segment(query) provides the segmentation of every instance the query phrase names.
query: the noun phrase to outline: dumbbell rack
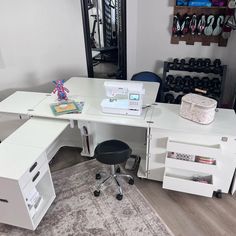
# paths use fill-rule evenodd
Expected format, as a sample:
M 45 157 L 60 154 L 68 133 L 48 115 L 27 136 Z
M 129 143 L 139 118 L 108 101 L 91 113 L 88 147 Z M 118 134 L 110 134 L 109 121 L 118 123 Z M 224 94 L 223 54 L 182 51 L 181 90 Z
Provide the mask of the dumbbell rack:
M 179 104 L 181 103 L 181 99 L 180 98 L 179 101 L 175 101 L 179 99 L 176 99 L 179 95 L 182 96 L 188 93 L 197 93 L 214 99 L 218 101 L 218 108 L 222 107 L 223 103 L 223 96 L 225 84 L 226 77 L 227 67 L 226 65 L 220 65 L 219 70 L 213 72 L 214 68 L 216 68 L 212 64 L 207 67 L 207 74 L 204 67 L 200 68 L 199 68 L 195 65 L 194 67 L 190 68 L 189 62 L 184 64 L 165 61 L 164 63 L 163 78 L 162 77 L 163 83 L 163 88 L 161 97 L 161 101 L 165 103 L 165 97 L 167 93 L 169 93 L 173 95 L 175 99 L 174 101 L 169 103 Z M 176 90 L 175 87 L 175 83 L 172 84 L 172 88 L 169 87 L 167 82 L 167 78 L 170 74 L 172 76 L 176 79 L 177 77 L 187 79 L 185 78 L 190 78 L 190 79 L 198 77 L 200 82 L 202 82 L 202 79 L 208 77 L 210 82 L 212 82 L 214 78 L 215 79 L 219 80 L 220 84 L 219 88 L 220 90 L 217 96 L 213 96 L 212 94 L 206 93 L 201 93 L 202 90 L 207 92 L 207 89 L 205 88 L 200 87 L 196 85 L 191 87 L 188 92 L 184 92 L 183 90 L 177 92 L 173 91 Z M 209 91 L 213 88 L 209 86 Z M 166 91 L 167 86 L 169 90 L 170 91 Z

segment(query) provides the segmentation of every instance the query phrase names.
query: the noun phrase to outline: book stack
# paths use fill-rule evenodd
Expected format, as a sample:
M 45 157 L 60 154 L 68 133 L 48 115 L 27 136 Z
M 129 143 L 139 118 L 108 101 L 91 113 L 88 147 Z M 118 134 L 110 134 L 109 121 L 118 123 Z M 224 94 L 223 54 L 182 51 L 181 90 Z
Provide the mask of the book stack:
M 56 116 L 64 114 L 79 113 L 81 113 L 83 109 L 84 103 L 85 102 L 68 101 L 63 101 L 61 102 L 50 104 L 51 109 L 54 115 Z

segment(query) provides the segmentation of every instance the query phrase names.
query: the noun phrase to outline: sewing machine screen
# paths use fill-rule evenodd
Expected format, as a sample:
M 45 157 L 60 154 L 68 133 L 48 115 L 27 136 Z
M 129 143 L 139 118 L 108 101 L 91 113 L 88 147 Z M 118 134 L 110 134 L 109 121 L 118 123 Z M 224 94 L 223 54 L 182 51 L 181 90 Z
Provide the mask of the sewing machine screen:
M 140 94 L 130 94 L 129 96 L 129 100 L 134 100 L 136 101 L 140 100 Z

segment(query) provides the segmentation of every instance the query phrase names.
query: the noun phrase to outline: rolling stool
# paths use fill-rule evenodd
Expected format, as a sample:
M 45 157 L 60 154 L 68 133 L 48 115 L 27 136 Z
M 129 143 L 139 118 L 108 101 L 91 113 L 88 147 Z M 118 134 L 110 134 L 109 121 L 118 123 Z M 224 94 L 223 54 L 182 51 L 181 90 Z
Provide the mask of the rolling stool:
M 101 143 L 95 148 L 95 156 L 96 160 L 104 164 L 111 165 L 111 174 L 98 186 L 97 190 L 94 191 L 94 196 L 98 197 L 100 194 L 100 190 L 104 183 L 108 181 L 109 179 L 113 178 L 115 181 L 117 185 L 119 190 L 119 194 L 115 195 L 118 200 L 122 200 L 123 196 L 123 192 L 117 177 L 125 177 L 129 178 L 128 184 L 132 185 L 134 184 L 134 180 L 132 176 L 125 174 L 120 174 L 120 167 L 116 171 L 115 169 L 115 165 L 117 165 L 126 161 L 129 157 L 132 151 L 129 146 L 125 143 L 121 141 L 117 140 L 109 140 Z M 96 175 L 96 179 L 101 179 L 101 175 L 102 174 L 98 173 Z

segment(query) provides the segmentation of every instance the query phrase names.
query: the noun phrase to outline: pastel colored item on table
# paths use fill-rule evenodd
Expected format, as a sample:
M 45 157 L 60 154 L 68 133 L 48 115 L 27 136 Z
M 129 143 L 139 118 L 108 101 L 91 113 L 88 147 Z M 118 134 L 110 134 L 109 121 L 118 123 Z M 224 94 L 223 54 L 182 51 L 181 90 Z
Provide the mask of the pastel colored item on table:
M 54 90 L 53 89 L 53 93 L 56 93 L 57 91 L 58 101 L 64 100 L 68 100 L 67 93 L 69 93 L 69 90 L 65 87 L 64 86 L 64 82 L 66 81 L 62 80 L 55 80 L 57 81 L 53 81 L 53 82 L 56 86 Z

